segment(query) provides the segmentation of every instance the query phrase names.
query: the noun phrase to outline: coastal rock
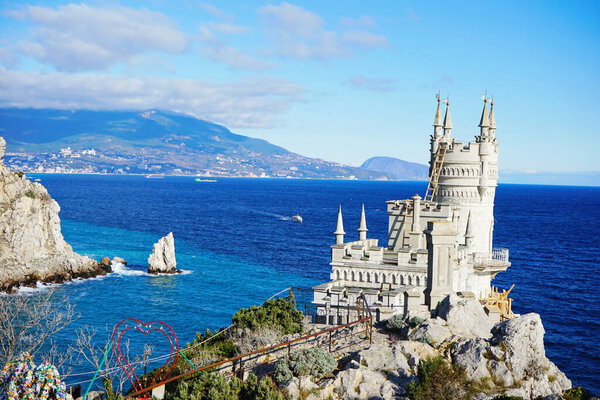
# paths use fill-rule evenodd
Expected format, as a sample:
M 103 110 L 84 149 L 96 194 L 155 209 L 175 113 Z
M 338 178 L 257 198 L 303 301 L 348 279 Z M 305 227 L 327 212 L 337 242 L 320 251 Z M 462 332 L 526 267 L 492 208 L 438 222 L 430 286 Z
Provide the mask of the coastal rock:
M 127 261 L 126 260 L 122 258 L 117 256 L 118 257 L 113 257 L 113 260 L 112 258 L 111 263 L 118 263 L 123 265 L 127 265 Z
M 421 324 L 409 333 L 408 338 L 415 341 L 423 341 L 427 343 L 431 343 L 432 345 L 437 346 L 441 344 L 453 336 L 453 334 L 444 321 L 440 319 L 430 319 Z
M 474 297 L 462 296 L 458 294 L 451 294 L 444 298 L 437 308 L 437 316 L 445 320 L 450 328 L 463 336 L 467 336 L 487 338 L 491 336 L 491 329 L 495 322 L 486 314 L 483 307 Z
M 5 153 L 6 145 L 6 140 L 5 142 L 4 138 L 0 137 L 0 162 L 3 158 Z
M 571 382 L 545 355 L 543 339 L 545 331 L 540 316 L 534 313 L 530 313 L 522 316 L 498 323 L 492 330 L 493 336 L 490 343 L 505 348 L 506 365 L 510 365 L 514 380 L 522 382 L 521 387 L 528 393 L 531 398 L 542 397 L 562 392 L 572 387 Z
M 153 247 L 153 252 L 149 255 L 148 260 L 149 267 L 148 268 L 148 273 L 156 274 L 159 273 L 177 273 L 176 264 L 174 240 L 172 232 L 169 233 L 169 234 L 161 238 Z
M 61 283 L 77 277 L 85 278 L 106 274 L 106 269 L 93 260 L 75 253 L 62 237 L 59 215 L 60 208 L 41 184 L 31 182 L 22 174 L 13 172 L 0 161 L 0 244 L 0 291 L 13 292 L 20 286 L 34 286 L 39 282 L 48 282 Z M 0 155 L 4 154 L 5 140 L 0 137 Z

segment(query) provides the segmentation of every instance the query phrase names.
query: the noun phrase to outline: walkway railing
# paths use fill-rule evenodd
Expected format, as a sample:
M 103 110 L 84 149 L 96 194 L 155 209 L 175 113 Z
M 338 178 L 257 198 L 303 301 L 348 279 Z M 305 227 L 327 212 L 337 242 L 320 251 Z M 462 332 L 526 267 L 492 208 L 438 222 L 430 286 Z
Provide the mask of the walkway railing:
M 275 372 L 275 362 L 295 350 L 314 347 L 323 347 L 330 353 L 339 353 L 351 347 L 367 342 L 371 343 L 372 337 L 373 316 L 364 296 L 361 296 L 362 303 L 358 311 L 359 316 L 363 315 L 360 319 L 345 324 L 332 327 L 288 341 L 222 360 L 194 369 L 168 379 L 159 384 L 151 386 L 125 396 L 125 398 L 133 398 L 157 388 L 200 372 L 209 370 L 223 373 L 227 375 L 236 375 L 242 378 L 246 372 L 252 371 L 258 376 L 265 376 Z
M 474 265 L 479 266 L 503 266 L 509 264 L 509 250 L 506 248 L 493 248 L 491 254 L 485 253 L 474 254 Z

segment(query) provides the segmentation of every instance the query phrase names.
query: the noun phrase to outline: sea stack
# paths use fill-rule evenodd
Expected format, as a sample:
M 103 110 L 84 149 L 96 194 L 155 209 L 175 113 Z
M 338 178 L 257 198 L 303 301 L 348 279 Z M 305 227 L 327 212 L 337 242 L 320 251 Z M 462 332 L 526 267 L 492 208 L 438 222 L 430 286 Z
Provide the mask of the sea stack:
M 173 234 L 171 231 L 169 234 L 161 238 L 158 242 L 153 245 L 153 251 L 148 258 L 148 273 L 154 274 L 163 273 L 175 273 L 179 272 L 176 268 L 175 247 Z
M 21 286 L 34 286 L 39 282 L 61 283 L 77 277 L 87 278 L 108 273 L 111 268 L 99 265 L 95 260 L 76 254 L 62 236 L 59 215 L 60 207 L 41 184 L 29 181 L 24 174 L 11 171 L 2 161 L 6 146 L 5 140 L 0 136 L 0 225 L 2 229 L 0 233 L 0 291 L 13 292 Z

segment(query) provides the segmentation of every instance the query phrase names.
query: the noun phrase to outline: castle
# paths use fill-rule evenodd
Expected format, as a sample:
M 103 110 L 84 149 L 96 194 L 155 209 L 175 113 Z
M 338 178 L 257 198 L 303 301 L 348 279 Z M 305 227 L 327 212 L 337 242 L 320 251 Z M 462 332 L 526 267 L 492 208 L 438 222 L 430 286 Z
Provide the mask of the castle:
M 348 322 L 360 296 L 364 296 L 377 320 L 387 319 L 395 314 L 432 310 L 447 294 L 459 292 L 467 296 L 473 296 L 483 302 L 499 294 L 490 286 L 494 275 L 509 268 L 508 249 L 493 247 L 494 212 L 494 200 L 498 177 L 498 146 L 493 101 L 485 98 L 477 136 L 473 142 L 464 143 L 452 138 L 452 122 L 449 102 L 447 102 L 443 122 L 441 116 L 439 95 L 431 136 L 429 182 L 424 198 L 416 195 L 409 199 L 386 201 L 389 218 L 387 246 L 380 246 L 377 239 L 369 239 L 364 206 L 361 215 L 357 240 L 346 242 L 341 205 L 338 212 L 335 242 L 332 248 L 330 281 L 313 287 L 313 303 L 317 308 L 317 322 L 334 324 Z M 500 314 L 498 307 L 488 307 L 489 312 Z

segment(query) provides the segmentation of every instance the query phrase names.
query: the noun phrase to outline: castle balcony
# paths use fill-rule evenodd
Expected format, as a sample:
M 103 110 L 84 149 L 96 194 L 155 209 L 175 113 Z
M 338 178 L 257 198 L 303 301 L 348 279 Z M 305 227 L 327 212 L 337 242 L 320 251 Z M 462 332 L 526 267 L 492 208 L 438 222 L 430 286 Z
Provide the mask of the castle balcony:
M 493 248 L 491 254 L 487 253 L 477 253 L 473 254 L 473 264 L 475 268 L 481 270 L 489 268 L 492 269 L 505 269 L 510 266 L 509 257 L 509 249 L 505 248 Z

